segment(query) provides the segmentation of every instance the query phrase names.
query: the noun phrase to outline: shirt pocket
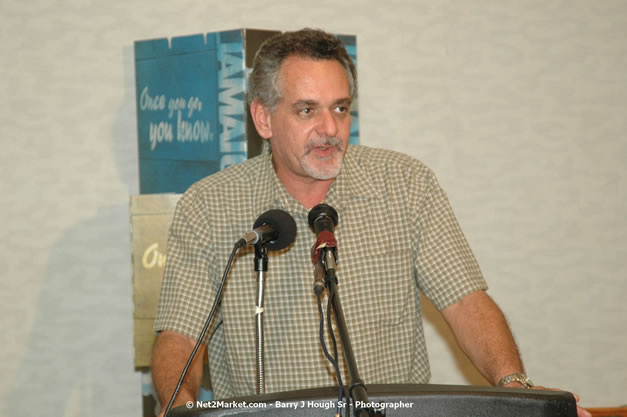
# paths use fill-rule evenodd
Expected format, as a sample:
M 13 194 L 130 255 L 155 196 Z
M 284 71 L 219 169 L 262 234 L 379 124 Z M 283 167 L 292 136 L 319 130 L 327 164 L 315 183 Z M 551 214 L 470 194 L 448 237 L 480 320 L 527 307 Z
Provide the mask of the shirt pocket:
M 393 326 L 401 324 L 411 316 L 416 314 L 415 302 L 417 294 L 413 271 L 411 251 L 407 249 L 389 251 L 375 252 L 368 251 L 351 259 L 339 259 L 343 262 L 338 264 L 338 289 L 346 316 L 351 315 L 350 320 L 360 327 L 376 325 Z

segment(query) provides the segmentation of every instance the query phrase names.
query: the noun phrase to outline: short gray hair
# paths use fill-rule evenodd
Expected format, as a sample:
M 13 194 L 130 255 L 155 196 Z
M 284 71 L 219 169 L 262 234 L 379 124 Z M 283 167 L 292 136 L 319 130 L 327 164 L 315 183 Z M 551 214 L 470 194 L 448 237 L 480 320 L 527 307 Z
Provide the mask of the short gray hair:
M 253 62 L 253 68 L 249 78 L 249 87 L 247 97 L 249 104 L 256 99 L 273 112 L 281 98 L 281 92 L 278 83 L 279 73 L 282 61 L 291 56 L 296 56 L 318 60 L 337 60 L 345 70 L 349 84 L 351 99 L 357 96 L 357 84 L 356 69 L 342 42 L 336 37 L 321 30 L 305 28 L 301 30 L 292 32 L 286 32 L 274 36 L 264 41 L 257 52 Z

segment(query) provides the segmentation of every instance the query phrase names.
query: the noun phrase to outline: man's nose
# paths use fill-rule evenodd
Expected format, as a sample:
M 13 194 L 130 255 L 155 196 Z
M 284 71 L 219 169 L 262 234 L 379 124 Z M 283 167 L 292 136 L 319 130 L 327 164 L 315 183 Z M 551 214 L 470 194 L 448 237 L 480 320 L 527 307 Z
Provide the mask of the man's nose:
M 322 137 L 336 137 L 338 130 L 338 122 L 335 117 L 333 113 L 328 109 L 324 109 L 326 110 L 321 111 L 319 115 L 318 125 L 316 131 L 317 134 Z

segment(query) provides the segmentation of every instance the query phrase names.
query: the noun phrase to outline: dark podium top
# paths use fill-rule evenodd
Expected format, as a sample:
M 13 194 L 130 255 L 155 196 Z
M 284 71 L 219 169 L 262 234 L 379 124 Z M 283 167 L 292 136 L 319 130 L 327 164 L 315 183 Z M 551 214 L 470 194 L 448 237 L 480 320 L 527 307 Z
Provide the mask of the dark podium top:
M 576 417 L 576 403 L 572 394 L 562 391 L 531 390 L 523 389 L 449 385 L 416 384 L 401 384 L 397 385 L 368 385 L 368 401 L 376 408 L 385 404 L 386 416 L 395 417 Z M 303 416 L 310 417 L 327 416 L 331 417 L 335 415 L 337 396 L 337 387 L 326 387 L 221 400 L 194 403 L 191 408 L 184 406 L 174 408 L 169 415 L 173 417 L 210 417 L 227 416 L 258 417 Z M 342 416 L 346 415 L 346 410 L 342 408 Z

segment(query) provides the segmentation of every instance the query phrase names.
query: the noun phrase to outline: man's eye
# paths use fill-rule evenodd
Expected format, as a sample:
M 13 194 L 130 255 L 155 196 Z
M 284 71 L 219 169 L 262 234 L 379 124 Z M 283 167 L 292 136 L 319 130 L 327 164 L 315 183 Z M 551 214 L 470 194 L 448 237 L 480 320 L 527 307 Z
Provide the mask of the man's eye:
M 303 108 L 298 112 L 302 115 L 308 115 L 312 113 L 314 111 L 310 108 Z
M 342 113 L 346 113 L 348 111 L 348 107 L 344 106 L 337 106 L 336 109 L 337 112 Z

